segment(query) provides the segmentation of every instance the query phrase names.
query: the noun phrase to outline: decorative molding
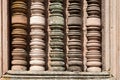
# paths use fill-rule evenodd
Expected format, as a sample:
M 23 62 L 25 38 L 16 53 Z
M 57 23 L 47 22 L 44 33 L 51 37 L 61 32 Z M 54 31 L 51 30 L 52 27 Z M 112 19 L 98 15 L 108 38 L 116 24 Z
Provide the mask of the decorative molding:
M 117 10 L 116 15 L 116 24 L 117 24 L 116 28 L 117 26 L 116 30 L 117 34 L 116 32 L 117 42 L 116 41 L 117 45 L 117 50 L 116 48 L 117 52 L 117 59 L 116 57 L 117 61 L 116 60 L 117 67 L 116 65 L 117 69 L 117 73 L 116 71 L 117 77 L 117 79 L 120 80 L 120 8 L 119 10 L 120 6 L 120 0 L 117 0 L 116 3 L 116 12 Z
M 101 55 L 105 57 L 102 57 L 103 61 L 102 63 L 104 64 L 103 67 L 104 72 L 105 71 L 109 71 L 110 69 L 110 23 L 109 25 L 110 21 L 109 23 L 110 15 L 110 11 L 109 13 L 110 7 L 108 6 L 110 6 L 109 2 L 110 4 L 109 0 L 102 0 L 102 45 L 103 49 L 102 47 L 102 52 L 103 54 Z
M 9 60 L 8 55 L 9 51 L 8 46 L 9 42 L 8 37 L 9 33 L 8 29 L 9 31 L 8 24 L 8 15 L 9 17 L 8 12 L 8 5 L 7 7 L 8 3 L 8 0 L 0 0 L 0 8 L 1 6 L 0 13 L 0 40 L 1 38 L 0 43 L 0 49 L 1 47 L 0 52 L 0 76 L 8 71 L 8 63 L 9 65 L 8 60 L 9 62 L 8 58 Z
M 8 71 L 8 72 L 7 74 L 3 76 L 3 80 L 5 79 L 7 80 L 11 79 L 9 80 L 113 80 L 115 79 L 110 79 L 110 74 L 107 72 L 97 72 L 99 73 L 94 72 L 90 73 L 92 72 L 71 72 L 67 71 L 63 73 L 64 72 L 59 71 L 55 72 L 56 71 L 47 71 L 43 72 L 37 71 L 24 71 L 20 72 L 16 71 L 17 72 L 13 71 Z
M 119 6 L 120 1 L 118 0 L 113 0 L 115 1 L 111 0 L 103 0 L 104 3 L 103 3 L 105 7 L 104 14 L 105 17 L 103 21 L 105 20 L 104 25 L 105 27 L 104 28 L 105 36 L 104 35 L 103 39 L 105 38 L 104 45 L 105 43 L 105 50 L 104 48 L 105 52 L 104 51 L 105 55 L 105 71 L 110 71 L 110 73 L 114 76 L 116 80 L 119 80 L 120 79 L 119 75 L 120 77 L 120 52 L 119 54 L 120 50 L 120 44 L 119 39 L 120 41 L 120 34 L 119 36 L 120 30 L 119 25 L 120 27 L 120 21 L 119 23 L 120 19 L 120 9 L 119 11 L 120 4 Z
M 2 10 L 1 8 L 0 10 L 0 19 L 1 17 L 0 22 L 0 77 L 2 74 Z M 2 0 L 0 0 L 0 7 L 2 8 Z

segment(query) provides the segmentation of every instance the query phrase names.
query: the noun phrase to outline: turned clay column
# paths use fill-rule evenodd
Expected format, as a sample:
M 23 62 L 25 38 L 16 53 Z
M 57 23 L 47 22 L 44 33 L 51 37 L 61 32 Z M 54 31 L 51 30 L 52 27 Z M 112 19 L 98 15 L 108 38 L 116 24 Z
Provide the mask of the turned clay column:
M 27 7 L 26 2 L 23 1 L 25 0 L 20 1 L 22 0 L 14 0 L 12 3 L 12 8 L 11 6 L 12 11 L 11 9 L 12 15 L 12 21 L 11 25 L 12 23 L 11 28 L 12 26 L 11 30 L 12 29 L 11 35 L 12 33 L 12 38 L 11 42 L 12 46 L 12 53 L 11 51 L 12 58 L 11 65 L 12 63 L 11 70 L 15 70 L 19 71 L 23 70 L 27 70 L 27 66 L 26 68 L 27 63 L 26 58 L 27 54 L 26 49 L 27 44 L 26 40 L 27 36 L 27 29 L 26 31 L 27 25 L 27 19 L 26 15 Z
M 87 55 L 86 53 L 87 61 L 87 65 L 86 63 L 87 67 L 87 71 L 90 72 L 101 72 L 101 64 L 102 66 L 101 57 L 102 53 L 101 52 L 101 18 L 100 14 L 101 16 L 101 9 L 100 11 L 101 4 L 100 6 L 101 2 L 100 0 L 87 0 L 88 5 L 87 8 L 87 13 L 88 15 L 86 24 L 87 28 L 87 40 L 88 38 L 87 45 Z
M 64 56 L 65 58 L 64 49 L 64 31 L 63 33 L 64 25 L 64 21 L 63 14 L 64 16 L 63 5 L 63 0 L 50 0 L 49 11 L 50 9 L 49 20 L 49 27 L 50 31 L 49 29 L 50 33 L 49 31 L 50 41 L 49 46 L 50 46 L 49 61 L 49 70 L 56 71 L 64 71 L 65 69 L 65 65 Z
M 45 16 L 44 12 L 45 12 L 44 2 L 43 1 L 45 0 L 31 0 L 31 11 L 30 24 L 31 28 L 30 26 L 31 30 L 30 34 L 31 38 L 30 47 L 31 47 L 30 54 L 30 70 L 34 70 L 43 71 L 45 70 L 45 55 L 46 57 L 45 50 L 45 39 L 44 41 L 45 37 L 45 31 L 44 33 L 45 25 Z
M 82 16 L 81 14 L 82 10 L 81 12 L 82 4 L 81 6 L 82 2 L 81 0 L 67 0 L 69 1 L 68 10 L 68 15 L 69 13 L 68 20 L 68 24 L 67 22 L 68 28 L 68 35 L 67 33 L 68 37 L 68 55 L 67 53 L 68 61 L 68 70 L 71 71 L 82 71 L 83 64 L 83 60 L 82 57 L 83 59 L 82 55 L 83 57 L 82 52 L 82 35 L 81 37 L 82 33 L 82 21 L 81 16 Z

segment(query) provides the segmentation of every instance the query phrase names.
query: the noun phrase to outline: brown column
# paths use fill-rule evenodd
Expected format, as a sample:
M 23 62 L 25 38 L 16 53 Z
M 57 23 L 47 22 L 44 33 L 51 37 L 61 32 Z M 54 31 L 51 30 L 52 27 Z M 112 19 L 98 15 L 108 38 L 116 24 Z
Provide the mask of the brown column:
M 11 42 L 12 46 L 12 50 L 11 55 L 12 55 L 12 59 L 11 63 L 12 65 L 11 69 L 14 70 L 25 70 L 28 68 L 26 67 L 27 63 L 26 58 L 27 54 L 26 50 L 27 42 L 26 43 L 27 33 L 26 29 L 27 27 L 27 18 L 26 16 L 27 6 L 25 1 L 18 0 L 14 0 L 12 3 L 11 7 L 12 17 L 11 16 L 12 20 L 11 26 L 12 32 L 11 31 L 12 36 L 12 40 Z

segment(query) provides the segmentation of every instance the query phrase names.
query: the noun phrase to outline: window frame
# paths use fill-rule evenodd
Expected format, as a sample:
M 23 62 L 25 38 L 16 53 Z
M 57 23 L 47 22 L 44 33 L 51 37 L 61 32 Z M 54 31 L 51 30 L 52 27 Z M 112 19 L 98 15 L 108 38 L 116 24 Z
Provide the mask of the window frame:
M 120 44 L 118 44 L 120 36 L 119 33 L 120 29 L 119 27 L 120 23 L 117 21 L 120 21 L 120 17 L 117 16 L 120 16 L 120 12 L 119 10 L 120 4 L 119 6 L 120 1 L 118 0 L 102 0 L 102 28 L 103 26 L 102 31 L 102 56 L 103 54 L 102 58 L 103 62 L 102 61 L 103 65 L 103 71 L 110 71 L 111 74 L 116 77 L 119 76 L 120 71 L 119 66 L 120 68 L 119 52 Z M 0 9 L 1 7 L 0 12 L 0 77 L 6 73 L 8 71 L 9 67 L 9 58 L 8 60 L 9 56 L 9 24 L 8 20 L 9 16 L 8 8 L 9 0 L 0 0 Z

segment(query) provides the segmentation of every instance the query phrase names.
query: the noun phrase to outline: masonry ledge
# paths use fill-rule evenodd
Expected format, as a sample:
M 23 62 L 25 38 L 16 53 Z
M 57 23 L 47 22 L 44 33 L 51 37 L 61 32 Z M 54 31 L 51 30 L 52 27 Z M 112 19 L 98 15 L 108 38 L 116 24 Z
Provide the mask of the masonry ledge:
M 75 71 L 77 72 L 63 71 L 65 72 L 59 71 L 10 71 L 12 70 L 9 71 L 4 75 L 2 77 L 3 80 L 114 80 L 110 78 L 112 78 L 112 77 L 109 72 L 79 72 Z

